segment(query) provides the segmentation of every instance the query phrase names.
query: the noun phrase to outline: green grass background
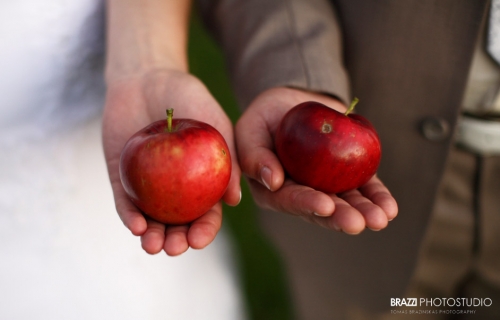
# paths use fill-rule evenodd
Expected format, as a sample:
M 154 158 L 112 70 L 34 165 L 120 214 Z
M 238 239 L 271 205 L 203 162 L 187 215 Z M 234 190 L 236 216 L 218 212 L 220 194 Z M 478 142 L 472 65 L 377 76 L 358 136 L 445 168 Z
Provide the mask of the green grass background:
M 250 319 L 263 320 L 270 319 L 277 320 L 294 318 L 284 273 L 284 267 L 278 253 L 262 234 L 258 226 L 256 215 L 256 208 L 253 202 L 246 182 L 242 179 L 242 202 L 236 207 L 224 206 L 224 224 L 230 232 L 233 239 L 239 260 L 240 272 L 242 276 L 243 293 L 245 297 Z M 204 28 L 198 16 L 194 14 L 191 20 L 188 52 L 189 52 L 190 71 L 203 81 L 234 123 L 238 119 L 240 112 L 232 92 L 226 72 L 223 56 L 219 48 Z

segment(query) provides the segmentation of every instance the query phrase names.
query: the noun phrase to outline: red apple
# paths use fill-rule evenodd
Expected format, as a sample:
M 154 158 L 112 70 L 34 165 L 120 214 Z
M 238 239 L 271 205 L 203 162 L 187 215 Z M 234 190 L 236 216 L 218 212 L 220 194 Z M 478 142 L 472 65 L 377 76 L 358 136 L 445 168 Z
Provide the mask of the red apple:
M 124 146 L 120 160 L 120 177 L 124 188 L 133 203 L 146 215 L 165 224 L 186 224 L 196 219 L 205 213 L 221 199 L 228 185 L 231 173 L 231 158 L 227 144 L 221 134 L 213 127 L 205 123 L 190 119 L 172 119 L 173 110 L 169 108 L 167 120 L 156 121 L 133 135 Z
M 348 111 L 344 114 L 317 102 L 310 101 L 299 104 L 287 112 L 279 125 L 275 137 L 275 146 L 278 157 L 288 175 L 296 182 L 326 193 L 339 193 L 357 188 L 363 185 L 376 173 L 381 157 L 381 147 L 379 138 L 373 126 L 362 116 L 350 113 L 357 102 L 356 98 Z

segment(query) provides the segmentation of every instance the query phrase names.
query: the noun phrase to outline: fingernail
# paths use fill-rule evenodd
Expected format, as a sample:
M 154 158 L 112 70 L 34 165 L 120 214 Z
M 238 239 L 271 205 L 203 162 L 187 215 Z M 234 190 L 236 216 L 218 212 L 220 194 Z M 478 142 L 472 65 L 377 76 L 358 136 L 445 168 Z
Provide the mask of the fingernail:
M 367 227 L 369 230 L 376 232 L 382 230 L 380 229 L 374 229 Z
M 332 225 L 335 231 L 342 232 L 342 229 L 334 222 L 333 221 Z
M 237 204 L 237 205 L 241 202 L 242 198 L 242 192 L 240 189 L 239 196 L 239 200 Z
M 260 173 L 261 175 L 261 180 L 264 186 L 270 190 L 271 190 L 270 186 L 271 184 L 272 176 L 272 172 L 268 167 L 264 166 L 264 168 L 263 166 Z
M 331 215 L 332 214 L 322 214 L 315 212 L 313 212 L 314 215 L 320 217 L 327 217 Z

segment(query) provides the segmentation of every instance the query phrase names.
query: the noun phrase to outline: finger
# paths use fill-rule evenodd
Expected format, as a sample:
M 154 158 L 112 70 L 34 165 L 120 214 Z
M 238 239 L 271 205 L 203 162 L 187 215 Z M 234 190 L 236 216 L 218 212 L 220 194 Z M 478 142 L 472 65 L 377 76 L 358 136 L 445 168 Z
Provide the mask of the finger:
M 384 211 L 389 221 L 393 220 L 397 216 L 398 212 L 398 206 L 396 201 L 387 188 L 377 176 L 374 176 L 363 186 L 359 189 L 361 193 Z
M 163 248 L 167 255 L 172 256 L 177 256 L 187 251 L 189 247 L 187 239 L 187 234 L 189 229 L 189 225 L 182 225 L 180 226 L 170 226 L 166 227 L 165 236 L 165 240 Z
M 338 196 L 343 199 L 349 204 L 360 212 L 363 216 L 365 221 L 366 227 L 374 231 L 378 231 L 386 227 L 388 223 L 388 219 L 386 213 L 382 209 L 382 208 L 375 204 L 363 195 L 357 190 L 351 190 L 353 191 L 346 192 Z
M 143 235 L 146 231 L 148 226 L 146 220 L 144 216 L 136 206 L 131 202 L 122 186 L 120 181 L 112 183 L 112 187 L 114 195 L 116 209 L 120 218 L 125 226 L 135 235 L 138 236 Z
M 257 204 L 261 207 L 275 211 L 289 213 L 295 215 L 301 215 L 310 216 L 314 215 L 323 216 L 329 216 L 335 211 L 335 205 L 333 201 L 328 195 L 305 186 L 299 185 L 290 180 L 286 180 L 282 187 L 273 193 L 259 183 L 249 179 L 249 184 L 252 190 L 252 193 Z
M 239 204 L 241 200 L 242 193 L 241 192 L 241 187 L 240 183 L 241 177 L 241 170 L 238 163 L 238 160 L 235 148 L 230 148 L 231 156 L 232 168 L 231 177 L 227 189 L 222 198 L 225 203 L 231 206 L 235 206 Z
M 205 214 L 193 222 L 192 223 L 187 234 L 188 245 L 194 249 L 201 249 L 205 247 L 211 243 L 215 238 L 222 225 L 222 206 L 219 202 Z
M 332 199 L 335 203 L 335 211 L 332 217 L 328 218 L 323 218 L 327 224 L 326 226 L 345 233 L 353 235 L 361 233 L 365 228 L 365 220 L 362 214 L 348 203 L 344 200 L 336 196 L 333 196 Z
M 284 171 L 276 155 L 272 152 L 273 146 L 273 141 L 266 123 L 264 119 L 255 112 L 249 111 L 242 116 L 238 122 L 235 129 L 238 156 L 243 173 L 253 180 L 257 181 L 270 190 L 274 191 L 280 188 L 284 180 Z
M 342 199 L 335 196 L 332 197 L 335 203 L 335 211 L 333 215 L 329 217 L 309 216 L 303 216 L 308 221 L 317 224 L 325 228 L 353 235 L 359 234 L 361 232 L 365 229 L 365 222 L 363 217 L 359 211 L 354 208 Z
M 231 174 L 229 182 L 226 190 L 222 198 L 222 201 L 231 206 L 235 206 L 238 205 L 241 199 L 241 188 L 240 184 L 241 176 L 241 170 L 238 161 L 237 153 L 235 145 L 234 130 L 230 120 L 227 117 L 222 109 L 220 109 L 223 115 L 219 118 L 219 122 L 213 124 L 216 129 L 221 133 L 229 149 L 229 153 L 231 161 Z M 212 101 L 216 104 L 218 109 L 220 107 L 215 100 Z
M 147 221 L 147 229 L 145 233 L 141 237 L 141 241 L 142 247 L 147 253 L 151 254 L 155 254 L 159 253 L 162 249 L 164 244 L 165 238 L 165 226 L 164 224 L 148 218 Z

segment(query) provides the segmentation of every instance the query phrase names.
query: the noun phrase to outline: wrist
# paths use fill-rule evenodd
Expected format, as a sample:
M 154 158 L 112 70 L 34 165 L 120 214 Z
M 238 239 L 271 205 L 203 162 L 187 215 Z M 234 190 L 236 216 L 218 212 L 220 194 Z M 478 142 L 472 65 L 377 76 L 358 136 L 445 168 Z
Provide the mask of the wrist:
M 105 80 L 108 88 L 118 86 L 127 83 L 137 83 L 152 82 L 164 80 L 167 77 L 183 74 L 188 74 L 187 67 L 177 64 L 165 64 L 161 64 L 148 66 L 143 66 L 135 68 L 126 68 L 122 69 L 106 68 L 105 73 Z
M 279 101 L 283 104 L 288 104 L 291 108 L 296 105 L 303 102 L 310 101 L 315 101 L 323 104 L 342 113 L 344 113 L 347 109 L 344 103 L 338 98 L 332 95 L 324 93 L 309 91 L 308 90 L 290 87 L 275 87 L 267 90 L 263 92 L 258 96 L 256 100 L 269 99 L 276 101 Z

